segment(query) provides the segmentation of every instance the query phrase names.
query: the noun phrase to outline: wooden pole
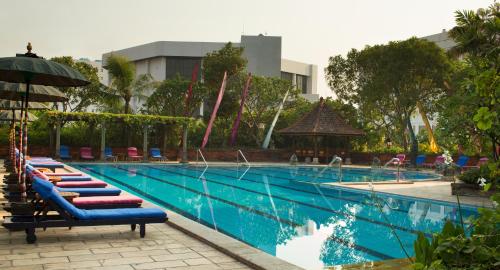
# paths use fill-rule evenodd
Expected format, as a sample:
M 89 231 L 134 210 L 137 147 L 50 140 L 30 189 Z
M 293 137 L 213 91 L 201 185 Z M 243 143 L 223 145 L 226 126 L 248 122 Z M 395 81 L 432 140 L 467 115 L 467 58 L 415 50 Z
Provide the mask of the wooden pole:
M 60 121 L 57 121 L 56 124 L 56 130 L 55 147 L 55 155 L 56 159 L 60 159 L 60 141 L 61 125 Z
M 104 122 L 102 122 L 101 125 L 101 135 L 100 152 L 100 160 L 103 161 L 105 160 L 105 149 L 106 127 Z
M 182 150 L 181 163 L 188 163 L 187 148 L 188 130 L 188 125 L 185 125 L 184 128 L 183 133 L 182 146 Z
M 144 161 L 147 161 L 148 159 L 148 150 L 147 152 L 148 146 L 148 127 L 147 125 L 143 127 L 143 157 Z

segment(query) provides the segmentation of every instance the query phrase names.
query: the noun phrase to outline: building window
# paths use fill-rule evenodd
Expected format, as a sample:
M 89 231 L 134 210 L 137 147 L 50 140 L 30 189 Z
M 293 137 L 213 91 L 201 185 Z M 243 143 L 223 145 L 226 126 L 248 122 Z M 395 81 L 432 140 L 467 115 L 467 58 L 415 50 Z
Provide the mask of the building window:
M 296 85 L 297 89 L 301 90 L 301 93 L 306 94 L 307 94 L 307 76 L 305 76 L 297 74 L 296 77 Z
M 192 73 L 195 66 L 197 64 L 199 65 L 198 80 L 201 78 L 201 58 L 185 57 L 166 57 L 166 79 L 170 79 L 175 77 L 178 74 L 185 79 L 191 80 Z
M 294 74 L 287 72 L 281 72 L 281 79 L 288 81 L 292 84 L 293 82 L 293 78 Z

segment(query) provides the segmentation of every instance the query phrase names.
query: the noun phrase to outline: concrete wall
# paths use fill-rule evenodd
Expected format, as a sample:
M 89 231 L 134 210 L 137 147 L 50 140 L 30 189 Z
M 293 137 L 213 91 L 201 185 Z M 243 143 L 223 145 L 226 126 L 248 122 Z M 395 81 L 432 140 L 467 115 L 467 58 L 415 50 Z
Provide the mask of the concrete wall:
M 281 77 L 281 37 L 266 36 L 260 35 L 258 36 L 242 36 L 240 46 L 244 48 L 244 52 L 243 56 L 247 58 L 248 60 L 247 70 L 253 74 L 261 76 L 274 77 Z
M 308 64 L 291 60 L 285 59 L 281 59 L 281 71 L 291 73 L 295 76 L 296 74 L 303 75 L 308 77 L 307 86 L 307 93 L 301 96 L 312 102 L 319 100 L 319 96 L 317 93 L 317 65 Z M 294 81 L 296 81 L 294 77 Z

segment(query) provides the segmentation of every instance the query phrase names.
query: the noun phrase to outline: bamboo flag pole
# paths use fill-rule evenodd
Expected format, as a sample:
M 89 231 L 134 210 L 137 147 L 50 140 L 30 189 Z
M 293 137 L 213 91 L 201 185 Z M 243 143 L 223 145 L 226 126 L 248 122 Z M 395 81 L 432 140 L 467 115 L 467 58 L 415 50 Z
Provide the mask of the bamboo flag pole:
M 245 100 L 248 94 L 249 87 L 251 82 L 251 73 L 249 73 L 248 76 L 242 95 L 240 106 L 237 116 L 233 124 L 229 145 L 232 146 L 235 144 L 238 130 L 244 105 Z
M 209 135 L 210 135 L 214 120 L 215 120 L 217 113 L 219 107 L 223 97 L 226 84 L 227 76 L 227 72 L 224 72 L 224 75 L 219 93 L 211 115 L 204 137 L 202 142 L 201 149 L 204 149 L 208 141 Z
M 263 149 L 267 149 L 269 145 L 272 133 L 275 125 L 283 108 L 284 104 L 285 103 L 289 93 L 289 90 L 288 90 L 285 95 L 282 101 L 279 106 L 278 110 L 268 131 L 262 146 Z

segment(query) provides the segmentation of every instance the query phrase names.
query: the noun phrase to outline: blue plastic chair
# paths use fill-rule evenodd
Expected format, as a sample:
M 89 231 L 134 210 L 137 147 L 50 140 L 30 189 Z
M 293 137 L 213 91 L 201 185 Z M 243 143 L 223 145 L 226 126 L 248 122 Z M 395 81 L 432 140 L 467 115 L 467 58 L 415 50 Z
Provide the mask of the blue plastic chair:
M 112 148 L 110 147 L 105 147 L 105 160 L 109 160 L 108 159 L 113 161 L 117 161 L 117 156 L 114 156 L 112 150 Z
M 416 158 L 416 165 L 417 167 L 421 167 L 424 163 L 426 159 L 426 155 L 418 155 Z
M 460 155 L 456 163 L 455 164 L 457 167 L 462 168 L 465 166 L 466 166 L 467 162 L 468 162 L 469 158 L 468 156 L 462 155 L 461 157 Z
M 60 147 L 60 158 L 64 160 L 64 159 L 71 160 L 72 158 L 70 154 L 70 150 L 68 146 L 62 145 Z
M 150 148 L 150 158 L 162 161 L 166 161 L 167 159 L 166 157 L 162 156 L 159 148 Z

